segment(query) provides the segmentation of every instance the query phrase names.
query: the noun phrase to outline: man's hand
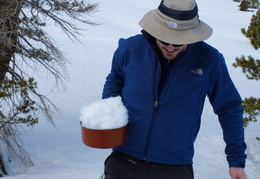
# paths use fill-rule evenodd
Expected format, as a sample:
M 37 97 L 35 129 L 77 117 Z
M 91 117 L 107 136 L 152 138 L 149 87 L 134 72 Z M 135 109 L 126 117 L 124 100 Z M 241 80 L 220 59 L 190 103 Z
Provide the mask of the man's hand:
M 229 171 L 231 178 L 232 179 L 247 179 L 246 175 L 243 168 L 241 168 L 231 167 L 229 170 Z

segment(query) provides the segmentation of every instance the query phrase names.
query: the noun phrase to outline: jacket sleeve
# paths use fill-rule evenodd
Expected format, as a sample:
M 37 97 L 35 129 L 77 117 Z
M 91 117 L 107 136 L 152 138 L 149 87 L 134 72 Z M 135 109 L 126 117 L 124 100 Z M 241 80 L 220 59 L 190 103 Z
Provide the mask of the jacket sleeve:
M 226 144 L 225 152 L 227 156 L 227 160 L 229 164 L 229 167 L 237 167 L 244 168 L 245 164 L 246 154 L 245 155 L 246 145 L 244 139 L 243 114 L 243 110 L 241 106 L 242 101 L 240 96 L 233 83 L 229 75 L 223 56 L 220 54 L 214 66 L 214 72 L 212 72 L 210 82 L 210 86 L 208 96 L 211 103 L 213 107 L 214 111 L 218 116 L 223 132 L 224 140 Z
M 123 55 L 120 55 L 120 47 L 118 47 L 118 48 L 115 52 L 113 57 L 111 70 L 106 79 L 106 81 L 104 85 L 102 97 L 103 99 L 106 98 L 118 96 L 121 96 L 122 94 L 122 90 L 124 85 L 124 81 L 123 62 Z

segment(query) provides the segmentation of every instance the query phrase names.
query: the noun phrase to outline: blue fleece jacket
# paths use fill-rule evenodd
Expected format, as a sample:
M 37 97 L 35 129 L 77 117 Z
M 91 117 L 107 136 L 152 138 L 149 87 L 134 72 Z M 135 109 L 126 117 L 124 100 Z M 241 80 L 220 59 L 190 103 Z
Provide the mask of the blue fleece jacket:
M 192 160 L 194 153 L 194 143 L 200 127 L 202 110 L 204 105 L 205 97 L 208 96 L 215 113 L 218 115 L 226 145 L 225 151 L 230 167 L 245 167 L 245 153 L 246 145 L 244 141 L 244 135 L 241 99 L 235 87 L 230 78 L 223 56 L 214 48 L 204 42 L 200 42 L 189 45 L 185 53 L 176 59 L 169 72 L 160 93 L 158 93 L 158 89 L 160 82 L 161 68 L 159 58 L 156 52 L 152 46 L 143 35 L 138 35 L 125 39 L 120 39 L 118 48 L 114 54 L 111 71 L 106 80 L 103 92 L 103 98 L 121 95 L 123 102 L 128 110 L 129 118 L 126 144 L 114 149 L 149 162 L 153 162 L 178 165 L 185 164 L 192 164 Z

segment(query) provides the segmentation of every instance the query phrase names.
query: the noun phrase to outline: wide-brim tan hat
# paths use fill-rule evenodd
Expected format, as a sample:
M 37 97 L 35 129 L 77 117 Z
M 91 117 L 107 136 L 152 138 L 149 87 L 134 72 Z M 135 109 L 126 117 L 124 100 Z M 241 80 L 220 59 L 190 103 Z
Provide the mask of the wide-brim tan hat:
M 162 1 L 159 7 L 146 13 L 139 23 L 140 26 L 151 35 L 156 38 L 162 41 L 172 44 L 189 44 L 197 42 L 206 40 L 211 36 L 213 31 L 211 27 L 199 19 L 198 14 L 198 10 L 196 2 L 193 0 L 162 0 Z

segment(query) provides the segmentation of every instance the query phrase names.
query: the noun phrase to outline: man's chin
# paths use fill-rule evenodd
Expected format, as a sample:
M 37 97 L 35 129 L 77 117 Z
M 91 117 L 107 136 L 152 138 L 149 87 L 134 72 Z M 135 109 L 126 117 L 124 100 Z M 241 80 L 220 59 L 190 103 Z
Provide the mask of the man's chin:
M 164 58 L 168 60 L 169 61 L 173 60 L 177 57 L 174 55 L 175 56 L 172 55 L 164 55 Z

